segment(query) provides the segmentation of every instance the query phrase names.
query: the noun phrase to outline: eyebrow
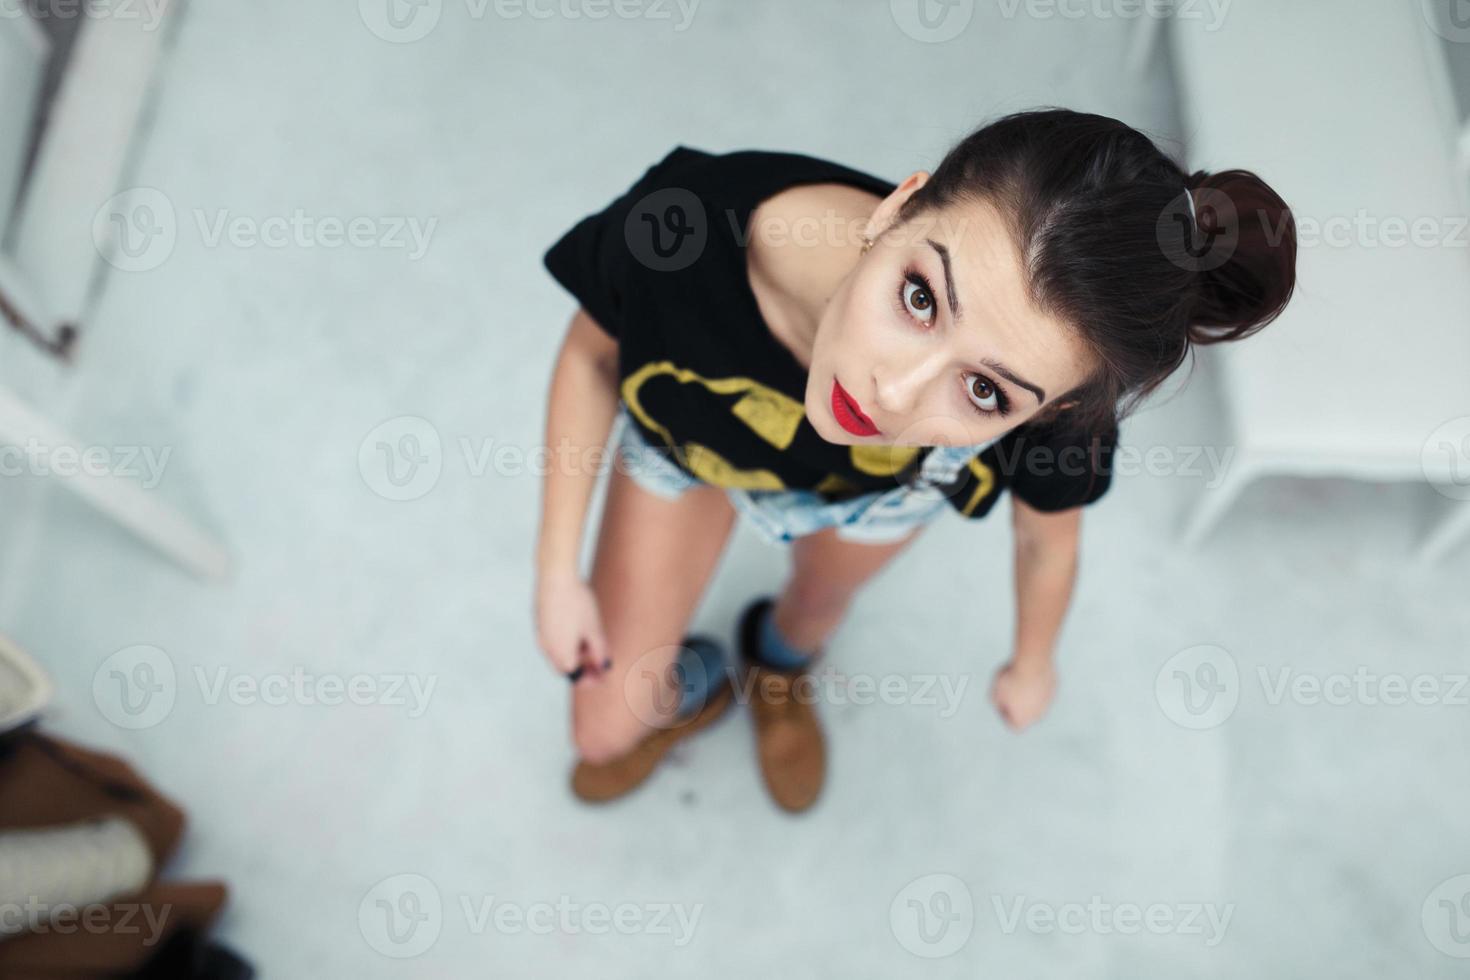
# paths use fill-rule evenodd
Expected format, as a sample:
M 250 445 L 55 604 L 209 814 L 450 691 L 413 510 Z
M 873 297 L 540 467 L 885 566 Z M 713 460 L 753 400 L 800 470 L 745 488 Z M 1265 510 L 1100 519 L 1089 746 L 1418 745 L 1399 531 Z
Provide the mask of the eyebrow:
M 925 243 L 935 250 L 941 259 L 945 277 L 946 297 L 953 318 L 957 324 L 962 321 L 963 313 L 958 301 L 952 273 L 950 253 L 944 244 L 926 238 Z M 981 363 L 989 367 L 1014 384 L 1032 392 L 1039 404 L 1045 402 L 1046 397 L 1044 390 L 1020 377 L 1004 365 L 993 359 L 985 359 Z

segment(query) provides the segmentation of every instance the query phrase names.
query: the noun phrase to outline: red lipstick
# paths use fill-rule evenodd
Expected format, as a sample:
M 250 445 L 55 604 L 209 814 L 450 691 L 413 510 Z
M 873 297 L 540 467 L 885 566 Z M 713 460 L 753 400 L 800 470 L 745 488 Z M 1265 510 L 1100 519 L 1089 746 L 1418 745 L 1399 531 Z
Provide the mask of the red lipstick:
M 839 424 L 848 432 L 858 436 L 868 436 L 879 435 L 880 431 L 872 421 L 865 415 L 856 401 L 840 384 L 835 377 L 831 395 L 831 406 L 833 414 Z

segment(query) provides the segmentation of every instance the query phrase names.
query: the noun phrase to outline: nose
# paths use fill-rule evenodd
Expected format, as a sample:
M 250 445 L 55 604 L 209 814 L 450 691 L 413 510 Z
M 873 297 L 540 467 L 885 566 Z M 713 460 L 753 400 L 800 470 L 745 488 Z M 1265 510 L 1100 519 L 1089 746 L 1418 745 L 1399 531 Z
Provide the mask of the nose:
M 873 368 L 875 400 L 882 413 L 890 418 L 906 416 L 914 411 L 923 393 L 933 385 L 947 358 L 943 350 L 935 348 L 914 353 L 906 357 L 891 356 Z

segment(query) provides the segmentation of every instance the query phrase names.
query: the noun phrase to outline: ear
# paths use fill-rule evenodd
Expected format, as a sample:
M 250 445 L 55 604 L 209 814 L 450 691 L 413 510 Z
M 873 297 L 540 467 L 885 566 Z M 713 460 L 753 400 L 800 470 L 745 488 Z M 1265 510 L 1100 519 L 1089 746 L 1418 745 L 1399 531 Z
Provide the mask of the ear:
M 892 224 L 900 208 L 911 196 L 928 182 L 931 176 L 927 171 L 916 171 L 903 180 L 887 198 L 881 202 L 870 218 L 864 231 L 868 237 L 876 239 Z

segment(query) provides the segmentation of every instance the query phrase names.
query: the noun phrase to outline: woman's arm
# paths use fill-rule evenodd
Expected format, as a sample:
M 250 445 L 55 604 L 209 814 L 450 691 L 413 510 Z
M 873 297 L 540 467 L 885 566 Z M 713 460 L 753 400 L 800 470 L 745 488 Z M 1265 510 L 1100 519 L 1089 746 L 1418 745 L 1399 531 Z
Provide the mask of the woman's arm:
M 588 448 L 606 448 L 618 402 L 617 342 L 581 308 L 573 318 L 557 358 L 550 385 L 545 437 L 550 463 L 544 478 L 536 559 L 535 616 L 538 643 L 555 669 L 574 678 L 584 675 L 578 668 L 587 668 L 593 678 L 608 666 L 606 644 L 594 593 L 579 572 L 580 547 L 585 519 L 599 469 L 590 462 Z
M 1056 512 L 1041 512 L 1012 496 L 1015 545 L 1016 633 L 1012 660 L 998 671 L 992 689 L 992 699 L 1006 723 L 1018 731 L 1041 717 L 1050 705 L 1057 681 L 1052 651 L 1070 601 L 1077 570 L 1082 507 Z
M 577 574 L 583 525 L 596 481 L 597 469 L 578 465 L 590 447 L 606 447 L 617 408 L 617 341 L 605 332 L 585 310 L 579 309 L 572 319 L 556 361 L 550 385 L 544 441 L 553 462 L 544 478 L 537 554 L 537 570 L 540 575 Z

